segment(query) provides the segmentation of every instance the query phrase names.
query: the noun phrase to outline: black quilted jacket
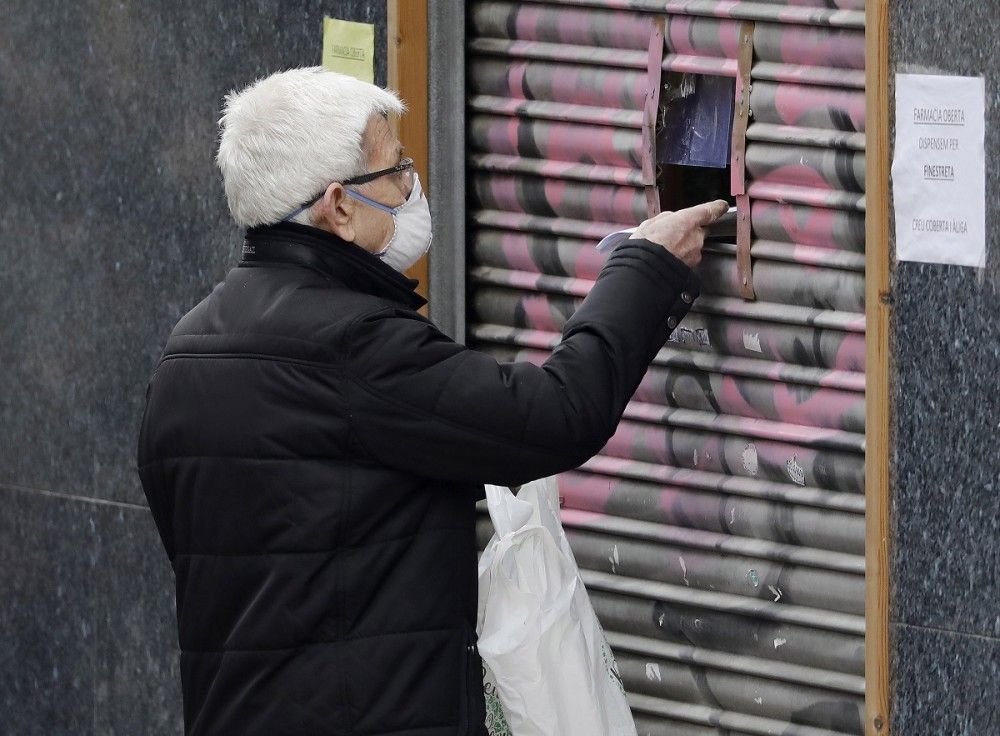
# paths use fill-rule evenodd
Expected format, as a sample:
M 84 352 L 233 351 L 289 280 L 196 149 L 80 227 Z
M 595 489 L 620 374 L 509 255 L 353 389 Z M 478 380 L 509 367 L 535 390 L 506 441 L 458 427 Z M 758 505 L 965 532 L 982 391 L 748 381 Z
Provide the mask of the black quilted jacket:
M 138 472 L 175 575 L 185 732 L 189 736 L 318 736 L 323 735 L 460 736 L 483 733 L 484 703 L 475 630 L 477 596 L 475 510 L 484 482 L 511 485 L 574 468 L 596 453 L 609 439 L 648 365 L 698 292 L 696 276 L 658 244 L 628 240 L 612 253 L 588 297 L 564 327 L 562 342 L 543 366 L 503 362 L 454 342 L 414 310 L 424 304 L 410 280 L 360 248 L 314 228 L 287 224 L 248 230 L 241 263 L 175 326 L 149 385 L 138 447 Z

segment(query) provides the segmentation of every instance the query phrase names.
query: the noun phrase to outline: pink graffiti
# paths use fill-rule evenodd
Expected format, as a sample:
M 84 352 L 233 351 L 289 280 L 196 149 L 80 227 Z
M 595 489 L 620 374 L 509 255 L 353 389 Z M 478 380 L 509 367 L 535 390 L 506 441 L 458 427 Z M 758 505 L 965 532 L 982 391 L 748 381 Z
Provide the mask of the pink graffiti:
M 826 29 L 786 26 L 781 29 L 780 44 L 781 61 L 813 66 L 864 69 L 864 32 L 832 32 Z
M 833 123 L 833 111 L 841 111 L 849 116 L 854 130 L 863 132 L 865 125 L 865 98 L 863 92 L 849 92 L 834 88 L 822 88 L 803 85 L 780 83 L 774 86 L 774 105 L 782 121 L 789 125 L 803 125 L 803 119 L 817 125 L 816 113 L 820 112 Z
M 759 182 L 786 184 L 827 191 L 836 189 L 817 171 L 807 164 L 794 163 L 776 167 L 759 174 L 754 175 L 754 179 Z
M 570 472 L 559 475 L 557 479 L 560 495 L 564 497 L 566 508 L 595 512 L 604 512 L 613 493 L 616 480 L 605 476 Z
M 552 331 L 557 332 L 561 331 L 561 326 L 554 317 L 549 301 L 544 295 L 528 295 L 523 298 L 522 304 L 530 325 L 535 329 Z

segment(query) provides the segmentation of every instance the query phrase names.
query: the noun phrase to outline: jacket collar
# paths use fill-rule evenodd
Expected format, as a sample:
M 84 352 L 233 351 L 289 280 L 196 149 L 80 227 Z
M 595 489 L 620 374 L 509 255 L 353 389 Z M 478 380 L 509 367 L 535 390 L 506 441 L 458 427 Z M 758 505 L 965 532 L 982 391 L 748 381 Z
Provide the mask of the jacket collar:
M 420 281 L 407 277 L 359 246 L 318 228 L 291 222 L 282 223 L 247 228 L 240 265 L 251 265 L 264 262 L 288 262 L 307 267 L 337 279 L 350 288 L 391 299 L 415 311 L 428 301 L 414 290 Z

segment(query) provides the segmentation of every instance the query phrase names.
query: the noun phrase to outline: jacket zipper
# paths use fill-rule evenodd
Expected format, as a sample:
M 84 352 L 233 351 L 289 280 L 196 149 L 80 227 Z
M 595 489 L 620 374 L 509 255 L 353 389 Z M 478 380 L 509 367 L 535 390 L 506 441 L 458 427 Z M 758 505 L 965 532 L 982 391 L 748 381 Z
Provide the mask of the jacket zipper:
M 470 678 L 472 661 L 473 657 L 472 655 L 475 645 L 469 641 L 470 638 L 467 631 L 465 637 L 465 647 L 463 659 L 462 685 L 463 691 L 462 708 L 459 729 L 460 736 L 472 736 L 471 728 L 472 694 L 469 682 Z

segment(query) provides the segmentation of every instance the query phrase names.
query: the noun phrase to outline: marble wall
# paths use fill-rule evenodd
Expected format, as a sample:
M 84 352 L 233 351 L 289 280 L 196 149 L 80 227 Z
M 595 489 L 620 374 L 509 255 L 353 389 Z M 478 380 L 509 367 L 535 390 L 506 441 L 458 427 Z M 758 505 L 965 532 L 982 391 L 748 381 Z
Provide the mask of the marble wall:
M 893 733 L 902 736 L 975 736 L 1000 733 L 1000 473 L 1000 389 L 1000 232 L 1000 130 L 1000 46 L 996 38 L 997 4 L 980 0 L 908 0 L 890 4 L 891 71 L 985 76 L 987 96 L 987 266 L 986 270 L 911 263 L 896 264 L 892 279 L 893 401 L 891 622 Z
M 11 736 L 26 734 L 179 734 L 182 730 L 172 575 L 134 471 L 135 443 L 146 383 L 172 325 L 213 287 L 235 261 L 241 233 L 230 223 L 213 159 L 221 97 L 228 91 L 276 70 L 320 63 L 323 15 L 377 24 L 377 82 L 385 82 L 385 3 L 378 0 L 257 0 L 245 3 L 182 0 L 169 3 L 91 0 L 5 0 L 0 29 L 0 558 L 0 731 Z

